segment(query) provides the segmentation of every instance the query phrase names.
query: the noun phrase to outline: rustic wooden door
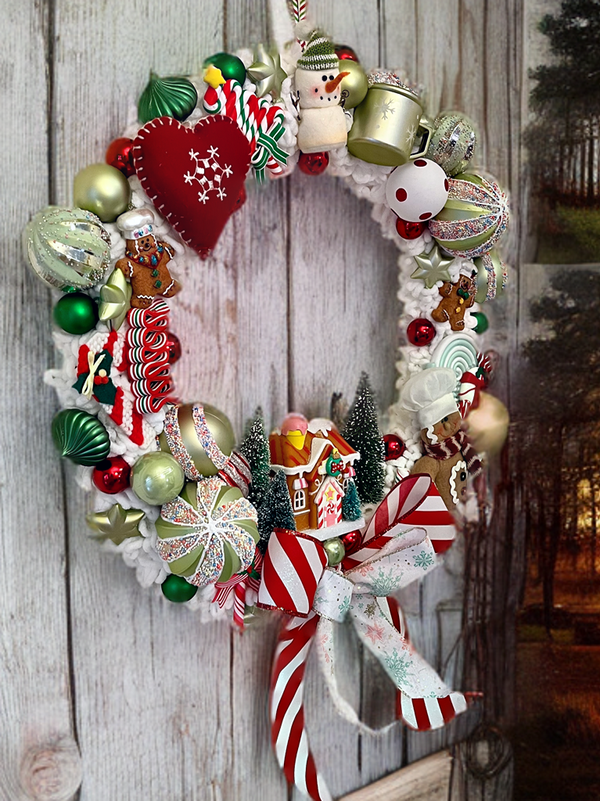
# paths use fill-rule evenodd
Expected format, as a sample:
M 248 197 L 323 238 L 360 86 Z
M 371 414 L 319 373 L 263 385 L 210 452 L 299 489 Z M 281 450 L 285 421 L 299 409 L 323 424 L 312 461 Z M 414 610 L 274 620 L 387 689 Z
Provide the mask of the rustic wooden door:
M 50 336 L 51 296 L 28 271 L 21 256 L 20 231 L 32 214 L 48 203 L 69 204 L 73 175 L 85 165 L 103 160 L 106 145 L 124 130 L 151 68 L 163 75 L 193 73 L 209 53 L 248 46 L 271 38 L 280 16 L 265 0 L 137 1 L 0 0 L 2 10 L 0 220 L 3 275 L 1 338 L 3 376 L 0 475 L 2 497 L 0 611 L 0 799 L 70 799 L 80 786 L 81 801 L 249 800 L 280 801 L 290 797 L 270 749 L 265 707 L 275 624 L 262 620 L 242 638 L 221 622 L 206 624 L 140 585 L 120 559 L 106 554 L 86 535 L 86 496 L 75 484 L 72 469 L 59 463 L 49 433 L 56 402 L 41 376 L 54 360 Z M 239 435 L 245 421 L 261 403 L 268 424 L 277 424 L 290 407 L 310 415 L 327 415 L 333 390 L 351 399 L 361 370 L 368 370 L 383 410 L 394 399 L 397 344 L 396 253 L 370 219 L 370 208 L 330 179 L 295 175 L 264 189 L 251 187 L 247 204 L 230 223 L 213 257 L 185 279 L 190 299 L 178 306 L 173 327 L 185 341 L 185 353 L 175 375 L 181 397 L 208 401 L 227 412 Z M 479 159 L 517 196 L 520 188 L 521 4 L 515 0 L 310 0 L 310 13 L 338 41 L 354 46 L 365 66 L 399 67 L 427 87 L 430 113 L 458 107 L 477 120 L 481 133 Z M 342 795 L 443 746 L 445 736 L 404 735 L 399 726 L 382 738 L 363 737 L 337 717 L 315 669 L 308 678 L 308 726 L 319 763 L 335 796 Z M 382 723 L 393 717 L 393 699 L 371 661 L 362 659 L 349 637 L 346 693 L 369 721 Z M 435 662 L 445 630 L 432 610 L 445 598 L 448 624 L 460 617 L 460 574 L 441 591 L 429 585 L 415 593 L 411 608 L 424 653 Z M 345 334 L 330 348 L 331 322 Z

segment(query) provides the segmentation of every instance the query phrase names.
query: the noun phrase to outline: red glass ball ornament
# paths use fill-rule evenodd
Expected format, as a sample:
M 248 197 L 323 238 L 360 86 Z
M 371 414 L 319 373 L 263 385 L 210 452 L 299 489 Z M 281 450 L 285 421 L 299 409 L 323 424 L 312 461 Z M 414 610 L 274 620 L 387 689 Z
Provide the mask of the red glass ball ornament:
M 176 335 L 169 331 L 167 333 L 167 343 L 169 354 L 169 359 L 168 357 L 169 364 L 173 364 L 177 362 L 181 357 L 182 353 L 182 348 L 181 343 L 179 339 Z
M 107 459 L 96 466 L 93 471 L 92 476 L 92 480 L 95 486 L 101 491 L 107 494 L 115 494 L 126 490 L 130 485 L 130 466 L 122 456 L 115 456 Z
M 396 223 L 396 229 L 398 234 L 403 238 L 409 240 L 415 239 L 422 235 L 426 227 L 425 223 L 421 222 L 411 222 L 400 219 L 402 218 L 397 218 Z
M 133 140 L 125 137 L 121 137 L 114 140 L 107 148 L 105 159 L 106 163 L 118 169 L 128 178 L 135 173 L 132 156 Z
M 435 327 L 431 321 L 425 318 L 417 318 L 410 323 L 407 328 L 407 335 L 410 343 L 418 347 L 421 347 L 430 344 L 436 335 Z
M 385 461 L 396 459 L 402 455 L 407 448 L 401 438 L 394 434 L 387 434 L 383 436 L 385 452 Z
M 298 166 L 301 171 L 306 174 L 316 176 L 321 175 L 327 169 L 329 162 L 329 154 L 326 152 L 318 152 L 314 153 L 301 153 L 298 160 Z
M 340 44 L 335 44 L 334 47 L 335 52 L 339 60 L 343 60 L 347 59 L 352 61 L 359 62 L 359 60 L 354 50 L 350 47 L 346 45 Z
M 345 549 L 346 556 L 353 553 L 359 549 L 362 543 L 362 533 L 358 530 L 354 530 L 344 535 L 340 538 Z

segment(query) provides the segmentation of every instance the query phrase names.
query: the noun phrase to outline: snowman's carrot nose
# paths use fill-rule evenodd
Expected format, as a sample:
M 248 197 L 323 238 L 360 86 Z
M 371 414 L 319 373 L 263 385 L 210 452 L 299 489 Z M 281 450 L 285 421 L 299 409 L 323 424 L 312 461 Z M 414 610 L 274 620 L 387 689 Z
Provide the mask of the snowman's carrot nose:
M 344 77 L 350 74 L 347 70 L 339 73 L 337 77 L 333 80 L 329 81 L 325 84 L 325 90 L 328 94 L 334 92 Z

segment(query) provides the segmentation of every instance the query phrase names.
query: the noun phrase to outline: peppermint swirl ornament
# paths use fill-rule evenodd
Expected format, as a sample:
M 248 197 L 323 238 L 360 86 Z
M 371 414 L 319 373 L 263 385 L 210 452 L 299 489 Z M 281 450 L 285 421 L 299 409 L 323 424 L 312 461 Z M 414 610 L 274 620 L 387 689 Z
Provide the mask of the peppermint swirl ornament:
M 440 367 L 452 369 L 457 377 L 456 394 L 458 391 L 458 385 L 464 373 L 468 371 L 476 371 L 478 367 L 478 350 L 472 337 L 463 333 L 457 333 L 446 336 L 435 349 L 432 355 L 432 361 L 436 367 Z
M 252 504 L 244 498 L 237 488 L 227 486 L 219 477 L 212 477 L 201 480 L 196 484 L 187 484 L 180 496 L 161 507 L 161 516 L 156 523 L 158 537 L 156 548 L 162 559 L 168 562 L 172 573 L 183 576 L 189 583 L 200 587 L 229 580 L 233 574 L 248 569 L 252 562 L 259 536 L 256 524 L 257 514 Z

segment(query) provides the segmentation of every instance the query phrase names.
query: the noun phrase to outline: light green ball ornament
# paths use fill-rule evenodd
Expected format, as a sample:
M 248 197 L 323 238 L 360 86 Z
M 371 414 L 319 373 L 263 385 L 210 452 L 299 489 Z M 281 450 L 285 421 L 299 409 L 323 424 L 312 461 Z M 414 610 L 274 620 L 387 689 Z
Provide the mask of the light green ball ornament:
M 131 472 L 131 487 L 138 498 L 148 504 L 158 506 L 172 500 L 180 494 L 185 481 L 185 476 L 183 470 L 177 462 L 170 454 L 159 451 L 145 454 L 136 461 Z
M 230 421 L 224 413 L 210 404 L 189 403 L 174 407 L 166 407 L 165 429 L 159 436 L 159 446 L 162 451 L 168 452 L 172 451 L 184 469 L 189 480 L 197 480 L 201 476 L 206 477 L 216 475 L 220 469 L 212 460 L 199 439 L 194 420 L 194 407 L 198 407 L 203 413 L 210 437 L 224 456 L 231 456 L 235 443 L 235 436 Z
M 61 454 L 77 464 L 88 466 L 94 466 L 102 462 L 107 458 L 110 451 L 110 441 L 108 433 L 104 426 L 94 415 L 79 409 L 72 408 L 63 410 L 54 417 L 51 430 L 54 442 Z
M 96 301 L 84 293 L 76 292 L 65 295 L 58 301 L 53 310 L 53 318 L 56 325 L 66 332 L 75 335 L 81 335 L 92 330 L 98 321 L 98 309 Z
M 23 230 L 23 248 L 28 262 L 36 276 L 48 286 L 64 291 L 89 288 L 102 280 L 110 263 L 110 236 L 97 216 L 82 208 L 64 208 L 48 206 L 36 214 Z
M 341 59 L 339 62 L 339 68 L 340 72 L 349 72 L 342 80 L 340 86 L 344 109 L 352 109 L 359 105 L 365 98 L 369 87 L 367 77 L 365 72 L 359 62 L 349 59 Z
M 337 537 L 324 541 L 323 547 L 327 556 L 328 562 L 328 566 L 336 566 L 345 558 L 345 548 L 341 539 Z
M 130 184 L 121 171 L 105 163 L 92 164 L 83 169 L 75 176 L 73 188 L 74 204 L 95 214 L 104 222 L 112 222 L 128 208 L 131 194 Z
M 427 156 L 436 162 L 451 176 L 464 172 L 472 158 L 476 144 L 477 138 L 474 123 L 465 115 L 459 112 L 446 112 L 435 120 L 433 133 L 430 140 Z
M 198 100 L 197 90 L 187 78 L 175 76 L 162 78 L 151 71 L 149 82 L 140 97 L 138 104 L 138 115 L 140 122 L 145 123 L 156 118 L 164 116 L 172 117 L 180 121 L 185 120 L 195 108 Z
M 172 574 L 167 576 L 161 587 L 163 595 L 170 601 L 174 603 L 184 603 L 192 599 L 198 591 L 198 587 L 187 582 L 185 578 Z

